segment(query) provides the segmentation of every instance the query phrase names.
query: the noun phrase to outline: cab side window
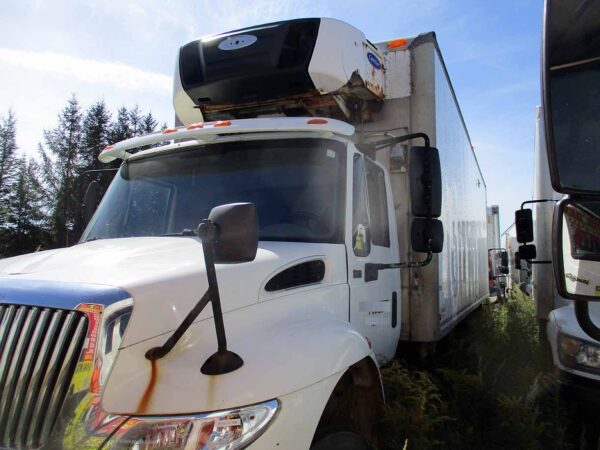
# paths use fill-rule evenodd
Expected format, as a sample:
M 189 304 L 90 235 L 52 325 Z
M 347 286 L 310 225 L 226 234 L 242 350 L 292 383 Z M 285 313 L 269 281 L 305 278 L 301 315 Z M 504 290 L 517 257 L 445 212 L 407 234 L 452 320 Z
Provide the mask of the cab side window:
M 368 159 L 366 161 L 366 173 L 367 183 L 369 212 L 371 229 L 371 240 L 374 245 L 386 247 L 390 247 L 389 221 L 387 204 L 387 200 L 384 171 L 372 161 Z
M 352 238 L 353 242 L 353 250 L 355 255 L 361 257 L 367 256 L 370 252 L 369 222 L 369 215 L 367 205 L 367 184 L 365 170 L 365 161 L 363 156 L 355 153 L 353 161 L 353 222 L 352 226 L 353 234 Z

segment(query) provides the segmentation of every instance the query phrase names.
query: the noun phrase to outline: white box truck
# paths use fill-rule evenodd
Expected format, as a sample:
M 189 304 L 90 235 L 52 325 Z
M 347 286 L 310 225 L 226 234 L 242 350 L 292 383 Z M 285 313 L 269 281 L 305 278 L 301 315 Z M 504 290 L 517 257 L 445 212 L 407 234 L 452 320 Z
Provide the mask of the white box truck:
M 585 396 L 590 396 L 589 388 L 595 397 L 599 398 L 600 380 L 600 343 L 586 334 L 577 321 L 573 301 L 562 297 L 556 289 L 555 269 L 553 265 L 553 225 L 556 203 L 565 196 L 554 190 L 551 183 L 546 145 L 543 109 L 538 107 L 536 112 L 534 200 L 548 199 L 552 201 L 536 203 L 534 211 L 534 243 L 536 247 L 536 260 L 549 262 L 540 264 L 532 264 L 533 298 L 536 304 L 537 317 L 541 327 L 545 329 L 554 365 L 563 376 L 562 381 L 572 387 L 585 390 Z M 600 305 L 592 302 L 589 312 L 594 322 L 600 324 Z
M 439 340 L 487 296 L 486 188 L 434 34 L 373 44 L 356 28 L 333 19 L 301 19 L 263 25 L 196 40 L 180 48 L 174 79 L 174 106 L 180 126 L 110 145 L 100 154 L 101 161 L 124 160 L 77 246 L 0 260 L 0 444 L 4 448 L 220 448 L 303 449 L 366 448 L 364 439 L 375 441 L 374 428 L 380 418 L 383 396 L 378 366 L 394 357 L 400 339 L 427 344 Z M 406 148 L 409 139 L 422 141 L 424 145 Z M 86 199 L 94 197 L 91 185 Z
M 580 4 L 550 0 L 545 0 L 542 48 L 542 108 L 538 108 L 536 125 L 535 198 L 528 203 L 536 203 L 536 219 L 534 227 L 531 209 L 521 207 L 515 214 L 520 257 L 533 263 L 534 294 L 542 329 L 545 322 L 554 365 L 561 371 L 568 393 L 567 398 L 577 402 L 579 421 L 583 423 L 586 446 L 598 446 L 598 429 L 595 412 L 599 403 L 598 384 L 600 368 L 600 283 L 600 151 L 598 93 L 600 66 L 600 41 L 591 39 L 597 33 L 600 20 L 600 5 L 597 1 Z

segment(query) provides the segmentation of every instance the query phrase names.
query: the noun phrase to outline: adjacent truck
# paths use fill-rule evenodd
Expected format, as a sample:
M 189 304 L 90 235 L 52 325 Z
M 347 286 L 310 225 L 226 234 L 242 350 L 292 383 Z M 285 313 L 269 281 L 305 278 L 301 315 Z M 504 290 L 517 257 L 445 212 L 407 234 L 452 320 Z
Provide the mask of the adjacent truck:
M 516 213 L 517 236 L 521 244 L 519 255 L 533 264 L 534 296 L 537 304 L 538 318 L 546 326 L 554 363 L 576 387 L 591 387 L 597 390 L 600 373 L 600 310 L 594 301 L 600 300 L 600 126 L 599 90 L 600 82 L 600 41 L 597 37 L 600 20 L 600 6 L 597 2 L 575 3 L 546 0 L 545 10 L 542 71 L 542 90 L 543 106 L 538 111 L 536 141 L 536 171 L 534 200 L 536 211 L 535 234 L 531 209 L 523 208 Z M 589 391 L 585 391 L 585 398 L 590 399 Z
M 380 420 L 383 395 L 378 366 L 394 357 L 400 341 L 428 344 L 438 341 L 487 296 L 486 188 L 434 33 L 373 44 L 356 28 L 332 19 L 301 19 L 262 25 L 196 40 L 180 48 L 174 79 L 174 104 L 179 127 L 109 145 L 100 155 L 100 161 L 124 160 L 77 246 L 0 260 L 0 445 L 4 448 L 279 448 L 284 449 L 365 448 L 363 438 L 375 441 L 374 426 Z M 93 212 L 94 184 L 86 195 L 86 213 Z

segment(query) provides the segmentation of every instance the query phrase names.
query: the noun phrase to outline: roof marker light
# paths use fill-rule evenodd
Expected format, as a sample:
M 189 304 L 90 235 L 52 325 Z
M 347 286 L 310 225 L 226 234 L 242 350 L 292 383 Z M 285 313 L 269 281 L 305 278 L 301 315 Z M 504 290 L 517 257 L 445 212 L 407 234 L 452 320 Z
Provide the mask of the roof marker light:
M 164 130 L 163 129 L 162 134 L 168 134 L 173 133 L 178 131 L 178 129 L 176 128 L 168 128 Z
M 311 119 L 307 121 L 307 124 L 318 125 L 319 125 L 327 124 L 329 122 L 325 119 Z
M 387 48 L 393 49 L 403 47 L 407 45 L 407 40 L 405 39 L 394 39 L 396 40 L 389 41 L 387 45 L 389 47 Z
M 200 122 L 198 123 L 196 123 L 188 125 L 186 129 L 189 130 L 200 129 L 204 128 L 204 123 Z
M 232 125 L 231 121 L 218 121 L 213 124 L 213 127 L 221 127 L 230 126 Z

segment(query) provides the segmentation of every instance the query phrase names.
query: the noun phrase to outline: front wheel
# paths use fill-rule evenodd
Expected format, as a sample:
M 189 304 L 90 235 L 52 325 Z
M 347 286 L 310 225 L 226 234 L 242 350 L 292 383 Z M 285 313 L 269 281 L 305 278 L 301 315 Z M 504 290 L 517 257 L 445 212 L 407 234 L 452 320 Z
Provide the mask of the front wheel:
M 336 432 L 328 435 L 322 438 L 311 447 L 311 450 L 371 450 L 371 449 L 365 440 L 360 436 L 354 433 L 342 431 L 344 432 Z

